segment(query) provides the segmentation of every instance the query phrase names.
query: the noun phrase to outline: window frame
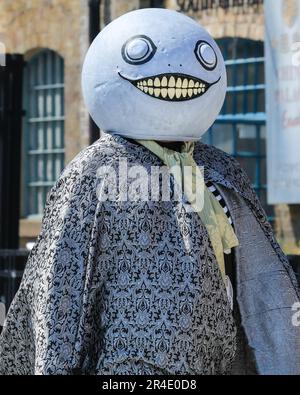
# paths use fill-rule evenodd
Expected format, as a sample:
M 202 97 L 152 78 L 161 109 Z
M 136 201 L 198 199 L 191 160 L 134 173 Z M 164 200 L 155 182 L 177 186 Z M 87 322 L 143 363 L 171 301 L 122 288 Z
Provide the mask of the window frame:
M 262 130 L 266 125 L 266 115 L 265 111 L 248 111 L 247 102 L 247 92 L 254 92 L 254 109 L 258 109 L 258 105 L 257 101 L 259 92 L 263 91 L 264 105 L 265 107 L 265 83 L 256 83 L 257 80 L 262 77 L 258 75 L 259 64 L 264 65 L 265 58 L 264 55 L 264 43 L 261 41 L 239 38 L 234 38 L 227 37 L 216 40 L 224 56 L 226 68 L 233 67 L 232 75 L 233 75 L 232 81 L 228 81 L 227 95 L 220 114 L 214 124 L 209 130 L 205 136 L 205 142 L 212 145 L 219 146 L 214 141 L 214 129 L 215 125 L 232 125 L 232 149 L 229 153 L 238 160 L 255 159 L 255 179 L 252 184 L 259 198 L 262 198 L 263 194 L 266 196 L 267 188 L 267 183 L 262 181 L 262 169 L 264 160 L 266 168 L 266 149 L 262 150 Z M 238 125 L 253 125 L 255 129 L 255 142 L 256 148 L 255 152 L 244 150 L 242 151 L 238 149 Z M 232 113 L 228 111 L 228 93 L 235 93 L 240 91 L 243 95 L 243 112 L 237 112 L 237 98 L 234 94 Z M 237 66 L 243 66 L 243 85 L 237 83 Z M 249 69 L 249 65 L 254 65 L 254 83 L 247 83 Z M 272 222 L 274 218 L 273 208 L 266 203 L 263 208 L 269 213 L 268 220 Z M 238 45 L 243 48 L 243 58 L 237 57 L 238 49 Z M 251 47 L 252 56 L 248 56 L 247 48 Z M 257 56 L 253 56 L 253 52 L 257 52 Z M 231 55 L 228 49 L 231 45 Z
M 65 164 L 65 143 L 64 139 L 65 119 L 64 91 L 65 87 L 64 78 L 64 60 L 58 53 L 47 48 L 39 49 L 27 62 L 24 69 L 23 90 L 23 106 L 25 113 L 23 120 L 23 128 L 22 139 L 23 153 L 22 186 L 23 196 L 21 208 L 22 217 L 29 219 L 41 219 L 43 212 L 47 194 L 56 181 Z M 40 98 L 39 93 L 42 97 L 43 115 L 40 114 L 39 102 Z M 49 167 L 52 167 L 52 180 L 48 179 Z M 40 179 L 40 169 L 37 167 L 42 164 L 43 179 Z M 42 148 L 38 143 L 38 138 L 43 139 Z M 52 115 L 46 115 L 51 107 Z M 60 108 L 60 115 L 55 114 L 58 108 Z M 58 138 L 60 141 L 59 148 L 57 142 Z M 44 83 L 40 83 L 40 77 Z M 39 202 L 39 192 L 41 197 Z M 32 200 L 33 195 L 34 203 Z

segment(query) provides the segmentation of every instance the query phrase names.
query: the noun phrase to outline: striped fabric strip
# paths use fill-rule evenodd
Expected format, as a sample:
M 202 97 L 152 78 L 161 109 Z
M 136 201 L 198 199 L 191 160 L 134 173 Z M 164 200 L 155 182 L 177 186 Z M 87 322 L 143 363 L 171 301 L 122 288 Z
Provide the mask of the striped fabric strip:
M 233 226 L 233 222 L 229 211 L 227 206 L 226 205 L 225 201 L 220 193 L 212 182 L 208 181 L 205 182 L 205 183 L 207 187 L 213 194 L 219 202 L 225 213 L 231 225 Z
M 225 257 L 226 285 L 226 290 L 228 299 L 230 304 L 231 310 L 233 310 L 233 305 L 234 293 L 232 284 L 233 278 L 233 269 L 232 265 L 231 256 L 232 251 L 230 250 L 226 250 L 228 251 L 224 251 Z M 218 190 L 212 182 L 208 181 L 205 182 L 205 183 L 207 187 L 213 194 L 217 199 L 222 207 L 231 225 L 234 227 L 232 219 L 228 208 L 224 199 Z

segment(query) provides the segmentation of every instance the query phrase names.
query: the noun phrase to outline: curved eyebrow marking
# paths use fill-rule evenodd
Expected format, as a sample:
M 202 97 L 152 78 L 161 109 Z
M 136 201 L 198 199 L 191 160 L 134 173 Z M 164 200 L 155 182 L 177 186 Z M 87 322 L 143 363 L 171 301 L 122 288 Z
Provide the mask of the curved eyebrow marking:
M 212 46 L 211 44 L 204 40 L 198 40 L 196 44 L 194 49 L 194 53 L 196 57 L 199 62 L 205 69 L 209 71 L 213 71 L 216 67 L 218 63 L 218 58 L 215 50 Z M 216 63 L 211 67 L 210 67 L 207 65 L 205 63 L 201 58 L 198 53 L 198 51 L 199 45 L 202 43 L 207 44 L 213 51 L 215 55 L 216 59 Z
M 121 51 L 123 59 L 125 62 L 130 64 L 137 65 L 143 64 L 151 60 L 155 54 L 157 50 L 157 47 L 149 37 L 145 35 L 135 35 L 127 40 L 123 45 Z M 134 60 L 130 60 L 126 55 L 126 47 L 129 42 L 138 38 L 140 38 L 145 40 L 150 46 L 151 51 L 150 53 L 148 52 L 145 59 L 145 56 L 144 59 L 135 61 Z

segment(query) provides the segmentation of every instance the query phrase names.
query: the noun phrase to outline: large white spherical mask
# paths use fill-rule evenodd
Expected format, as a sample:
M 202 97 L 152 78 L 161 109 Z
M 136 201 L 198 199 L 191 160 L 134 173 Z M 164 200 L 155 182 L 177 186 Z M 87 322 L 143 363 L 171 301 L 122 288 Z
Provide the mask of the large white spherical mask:
M 176 141 L 197 140 L 208 130 L 218 115 L 224 100 L 227 86 L 224 60 L 218 46 L 209 34 L 196 21 L 178 12 L 164 9 L 142 9 L 125 14 L 106 26 L 95 39 L 87 53 L 82 72 L 82 85 L 84 98 L 89 111 L 96 124 L 104 131 L 132 138 Z

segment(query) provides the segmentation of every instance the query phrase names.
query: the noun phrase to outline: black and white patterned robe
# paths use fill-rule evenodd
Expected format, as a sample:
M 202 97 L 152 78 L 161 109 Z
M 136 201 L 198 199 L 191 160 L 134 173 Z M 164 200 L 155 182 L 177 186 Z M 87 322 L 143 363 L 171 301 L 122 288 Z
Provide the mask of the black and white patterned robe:
M 205 167 L 205 179 L 215 183 L 224 197 L 232 215 L 240 246 L 235 249 L 236 285 L 237 299 L 242 321 L 242 327 L 236 320 L 231 311 L 216 259 L 206 230 L 197 214 L 189 211 L 179 202 L 131 202 L 100 202 L 97 197 L 98 179 L 96 175 L 99 166 L 110 165 L 117 169 L 120 158 L 126 158 L 129 164 L 143 165 L 149 172 L 152 165 L 162 165 L 161 161 L 144 147 L 136 145 L 121 137 L 105 134 L 101 139 L 81 152 L 66 168 L 48 195 L 40 234 L 29 258 L 20 288 L 10 308 L 0 340 L 0 374 L 72 374 L 79 371 L 83 374 L 229 374 L 233 360 L 241 358 L 236 350 L 236 327 L 245 332 L 248 346 L 253 352 L 257 373 L 300 373 L 300 330 L 291 324 L 292 304 L 299 301 L 299 292 L 293 272 L 274 238 L 271 228 L 245 174 L 234 159 L 216 148 L 197 142 L 194 155 L 197 164 Z

